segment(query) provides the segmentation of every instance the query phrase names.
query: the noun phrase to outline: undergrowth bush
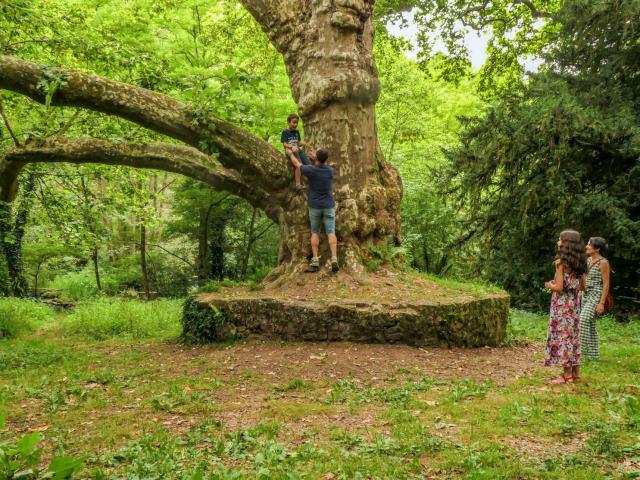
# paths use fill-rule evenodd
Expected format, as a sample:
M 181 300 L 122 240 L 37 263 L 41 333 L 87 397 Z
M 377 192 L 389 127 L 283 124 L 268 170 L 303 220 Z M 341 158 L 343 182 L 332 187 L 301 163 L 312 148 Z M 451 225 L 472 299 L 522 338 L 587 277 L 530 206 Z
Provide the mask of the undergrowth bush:
M 53 320 L 53 311 L 47 306 L 32 300 L 12 298 L 0 298 L 0 339 L 5 338 L 14 338 L 26 333 L 30 333 L 43 324 Z
M 231 279 L 224 279 L 222 280 L 209 280 L 198 288 L 198 292 L 207 292 L 205 293 L 214 292 L 219 292 L 223 288 L 230 288 L 243 287 L 248 285 L 248 282 L 239 281 Z
M 100 293 L 97 287 L 94 271 L 86 269 L 81 271 L 68 273 L 64 275 L 57 276 L 50 282 L 46 286 L 51 289 L 60 290 L 59 298 L 69 301 L 79 301 L 91 298 Z M 103 272 L 100 277 L 102 289 L 104 293 L 117 293 L 118 279 Z
M 212 305 L 210 309 L 201 308 L 194 297 L 190 297 L 185 302 L 183 307 L 182 322 L 182 330 L 181 339 L 188 343 L 202 343 L 213 342 L 217 340 L 219 336 L 219 328 L 223 325 L 225 320 L 223 312 Z
M 404 257 L 406 250 L 402 247 L 395 246 L 392 240 L 388 238 L 384 242 L 379 245 L 368 243 L 367 246 L 371 254 L 365 263 L 366 271 L 374 272 L 380 269 L 383 265 L 389 265 L 399 269 L 407 266 L 404 262 Z
M 7 295 L 9 294 L 10 288 L 9 280 L 9 276 L 5 259 L 4 255 L 0 255 L 0 296 Z
M 58 456 L 51 459 L 47 468 L 41 469 L 39 466 L 43 451 L 39 444 L 43 438 L 43 434 L 39 432 L 32 432 L 18 438 L 0 441 L 0 479 L 22 479 L 51 478 L 61 480 L 72 478 L 74 474 L 81 470 L 83 463 L 82 459 L 66 456 Z M 0 431 L 4 429 L 5 423 L 2 412 L 0 412 Z
M 177 337 L 179 333 L 180 302 L 176 300 L 157 300 L 149 302 L 111 298 L 100 298 L 81 304 L 61 323 L 61 331 L 67 335 L 76 335 L 96 340 L 103 340 L 114 337 L 120 337 L 137 339 L 146 338 L 166 338 Z
M 272 267 L 263 267 L 258 268 L 253 272 L 247 275 L 247 281 L 252 282 L 259 283 L 263 281 L 266 276 L 272 271 Z
M 72 271 L 55 277 L 46 283 L 46 287 L 60 291 L 59 296 L 62 300 L 73 301 L 80 301 L 92 298 L 102 294 L 110 296 L 115 296 L 127 291 L 135 291 L 139 292 L 143 290 L 143 281 L 140 266 L 140 260 L 138 255 L 131 255 L 103 265 L 100 271 L 101 290 L 98 290 L 94 271 L 92 267 L 87 267 L 80 271 Z M 160 297 L 183 297 L 190 287 L 191 278 L 189 270 L 169 258 L 153 253 L 148 257 L 150 288 Z
M 192 270 L 182 262 L 171 256 L 157 252 L 149 252 L 148 257 L 148 271 L 151 290 L 156 292 L 159 297 L 185 297 L 191 285 L 192 277 Z M 109 275 L 115 279 L 115 292 L 108 291 L 107 294 L 116 294 L 128 290 L 142 291 L 144 287 L 140 263 L 140 258 L 138 254 L 126 256 L 110 264 Z

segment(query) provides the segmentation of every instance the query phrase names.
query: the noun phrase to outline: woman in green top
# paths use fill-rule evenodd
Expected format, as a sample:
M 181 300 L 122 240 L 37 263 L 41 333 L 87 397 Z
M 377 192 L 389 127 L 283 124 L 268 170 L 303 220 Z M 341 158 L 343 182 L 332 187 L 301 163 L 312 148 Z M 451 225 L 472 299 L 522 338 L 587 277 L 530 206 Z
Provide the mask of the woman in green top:
M 586 246 L 586 252 L 589 256 L 587 273 L 585 281 L 586 285 L 582 300 L 580 324 L 581 357 L 586 360 L 599 360 L 599 341 L 596 326 L 596 317 L 604 313 L 605 300 L 609 294 L 610 272 L 610 264 L 602 254 L 606 251 L 607 245 L 605 239 L 598 237 L 591 237 Z

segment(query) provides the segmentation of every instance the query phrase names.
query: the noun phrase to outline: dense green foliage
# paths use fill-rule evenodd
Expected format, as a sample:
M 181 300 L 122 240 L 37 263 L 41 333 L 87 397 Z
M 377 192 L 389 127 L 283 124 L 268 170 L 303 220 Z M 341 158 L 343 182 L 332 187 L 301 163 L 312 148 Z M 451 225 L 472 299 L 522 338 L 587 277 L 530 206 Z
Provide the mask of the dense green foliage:
M 377 16 L 375 53 L 383 92 L 377 106 L 378 133 L 384 155 L 399 168 L 403 179 L 403 244 L 400 250 L 379 250 L 422 271 L 453 277 L 480 278 L 507 288 L 518 305 L 538 308 L 549 300 L 539 285 L 549 275 L 555 236 L 565 227 L 579 228 L 585 236 L 600 235 L 610 239 L 616 296 L 638 299 L 638 268 L 638 57 L 638 2 L 617 0 L 543 0 L 532 2 L 381 0 L 376 3 Z M 172 174 L 99 166 L 33 165 L 24 173 L 19 199 L 0 216 L 0 294 L 54 295 L 74 302 L 100 293 L 182 297 L 213 280 L 260 280 L 277 262 L 279 228 L 245 201 Z M 0 52 L 44 63 L 86 70 L 168 94 L 239 125 L 277 145 L 287 114 L 295 110 L 283 61 L 247 11 L 234 1 L 103 1 L 21 0 L 2 5 L 0 20 Z M 5 112 L 20 140 L 60 134 L 145 142 L 161 138 L 126 121 L 86 111 L 40 107 L 20 96 L 0 93 Z M 478 73 L 471 72 L 465 38 L 468 28 L 489 36 L 487 63 Z M 387 21 L 407 22 L 409 9 L 418 32 L 415 46 L 388 33 Z M 533 56 L 544 57 L 539 73 L 524 76 L 524 63 Z M 0 124 L 0 154 L 13 143 L 5 124 Z M 433 53 L 437 35 L 448 54 Z M 367 268 L 377 269 L 382 261 L 373 255 Z M 44 87 L 53 92 L 59 79 L 52 78 Z M 142 269 L 142 239 L 148 266 Z
M 24 212 L 29 218 L 24 243 L 29 256 L 22 277 L 29 282 L 29 291 L 37 295 L 40 288 L 60 290 L 65 298 L 76 300 L 101 291 L 110 294 L 131 290 L 140 292 L 145 289 L 140 255 L 142 227 L 145 231 L 150 291 L 161 296 L 182 296 L 197 283 L 204 283 L 210 278 L 263 276 L 275 263 L 279 230 L 243 201 L 232 197 L 214 209 L 221 194 L 175 175 L 131 170 L 119 167 L 47 165 L 33 168 L 36 187 L 31 191 L 23 188 L 12 212 L 8 230 L 0 235 L 9 250 L 17 243 L 14 224 L 23 204 L 31 207 Z M 277 140 L 287 114 L 294 109 L 282 60 L 243 8 L 231 1 L 210 2 L 190 1 L 177 5 L 172 2 L 74 2 L 26 0 L 5 6 L 0 22 L 0 52 L 46 63 L 90 70 L 114 78 L 170 94 L 242 126 L 267 139 Z M 120 120 L 88 112 L 40 108 L 20 97 L 2 93 L 7 116 L 20 140 L 54 135 L 63 129 L 69 136 L 100 136 L 116 140 L 150 141 L 158 137 Z M 14 289 L 9 283 L 4 254 L 0 263 L 0 292 L 24 294 L 27 288 Z M 13 143 L 4 125 L 0 126 L 0 153 Z M 64 245 L 58 255 L 49 251 L 52 243 Z
M 46 165 L 35 168 L 35 200 L 25 238 L 26 260 L 25 276 L 33 293 L 49 289 L 66 299 L 77 300 L 103 292 L 107 294 L 144 290 L 140 261 L 140 227 L 146 227 L 151 289 L 156 295 L 184 296 L 191 286 L 204 284 L 210 279 L 259 279 L 275 265 L 279 235 L 278 228 L 243 201 L 170 174 L 154 174 L 117 167 Z M 282 60 L 248 14 L 233 1 L 203 2 L 192 0 L 178 5 L 168 2 L 121 2 L 47 2 L 27 0 L 9 7 L 6 19 L 16 30 L 11 38 L 0 38 L 0 51 L 39 61 L 85 69 L 167 93 L 238 124 L 277 144 L 288 113 L 295 110 Z M 437 197 L 430 170 L 444 160 L 441 148 L 454 145 L 459 127 L 458 115 L 479 111 L 472 78 L 457 86 L 437 78 L 404 56 L 410 45 L 389 35 L 380 23 L 375 48 L 383 89 L 378 108 L 380 138 L 385 155 L 401 169 L 405 184 L 404 223 L 406 256 L 415 267 L 438 273 L 450 270 L 454 262 L 445 249 L 453 236 L 451 210 Z M 99 135 L 114 139 L 148 141 L 156 137 L 122 121 L 87 112 L 40 108 L 19 97 L 5 94 L 6 109 L 18 135 L 47 136 L 64 127 L 69 135 Z M 2 135 L 2 149 L 11 146 L 10 136 Z M 52 241 L 65 246 L 57 253 L 51 249 Z M 29 193 L 22 189 L 21 200 Z
M 640 30 L 630 27 L 640 22 L 640 3 L 613 0 L 593 2 L 566 1 L 560 15 L 562 27 L 547 54 L 544 69 L 503 96 L 484 116 L 466 119 L 461 146 L 450 150 L 445 174 L 446 192 L 454 194 L 459 205 L 464 206 L 465 237 L 474 239 L 479 258 L 478 268 L 487 278 L 510 290 L 519 305 L 537 307 L 545 304 L 546 296 L 540 287 L 545 279 L 553 274 L 550 264 L 554 254 L 555 240 L 562 229 L 575 227 L 586 237 L 601 236 L 610 241 L 614 295 L 637 299 L 640 283 L 640 108 L 640 49 Z
M 181 339 L 188 343 L 210 343 L 218 340 L 218 330 L 224 322 L 224 314 L 213 306 L 208 311 L 198 304 L 195 298 L 190 297 L 184 303 L 181 321 L 182 326 Z
M 53 316 L 51 310 L 47 307 L 34 301 L 20 300 L 13 298 L 0 298 L 0 339 L 7 338 L 15 338 L 24 334 L 32 332 L 39 326 L 51 320 Z

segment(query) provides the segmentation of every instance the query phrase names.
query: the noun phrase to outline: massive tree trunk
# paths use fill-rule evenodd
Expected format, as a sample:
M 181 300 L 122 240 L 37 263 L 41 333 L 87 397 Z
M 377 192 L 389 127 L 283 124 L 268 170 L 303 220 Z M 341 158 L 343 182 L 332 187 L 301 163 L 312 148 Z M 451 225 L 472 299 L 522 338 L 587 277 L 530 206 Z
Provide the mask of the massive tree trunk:
M 352 273 L 361 274 L 369 243 L 377 243 L 390 237 L 400 242 L 400 205 L 402 186 L 397 170 L 385 162 L 377 138 L 375 108 L 380 88 L 372 52 L 374 31 L 371 0 L 320 0 L 296 2 L 295 8 L 280 0 L 242 0 L 244 4 L 260 24 L 276 48 L 283 54 L 293 93 L 304 124 L 307 143 L 314 149 L 322 147 L 330 152 L 330 161 L 336 168 L 335 188 L 339 253 L 343 266 Z M 0 200 L 11 200 L 15 192 L 15 179 L 22 165 L 35 161 L 94 162 L 160 169 L 186 174 L 243 197 L 279 224 L 281 231 L 280 264 L 270 278 L 284 280 L 304 267 L 309 249 L 309 225 L 305 198 L 292 190 L 292 174 L 282 153 L 254 135 L 212 117 L 203 118 L 186 105 L 172 98 L 137 87 L 81 73 L 43 67 L 11 57 L 0 56 L 0 87 L 26 95 L 40 102 L 45 102 L 47 78 L 54 74 L 61 82 L 51 100 L 52 105 L 76 106 L 116 115 L 184 142 L 192 147 L 163 144 L 137 145 L 115 144 L 93 139 L 66 140 L 55 139 L 14 148 L 0 162 Z
M 374 25 L 372 15 L 374 1 L 370 0 L 325 0 L 297 2 L 295 8 L 288 8 L 279 0 L 244 0 L 244 4 L 262 26 L 276 48 L 283 54 L 293 94 L 304 123 L 306 142 L 314 148 L 325 147 L 331 154 L 330 160 L 336 167 L 335 191 L 338 211 L 337 226 L 342 258 L 351 271 L 360 272 L 367 243 L 390 237 L 400 243 L 400 205 L 402 186 L 397 170 L 384 160 L 377 136 L 375 116 L 375 105 L 381 90 L 373 55 Z M 308 220 L 303 201 L 297 201 L 296 208 L 286 212 L 282 222 L 281 269 L 288 269 L 291 259 L 303 258 L 308 251 Z

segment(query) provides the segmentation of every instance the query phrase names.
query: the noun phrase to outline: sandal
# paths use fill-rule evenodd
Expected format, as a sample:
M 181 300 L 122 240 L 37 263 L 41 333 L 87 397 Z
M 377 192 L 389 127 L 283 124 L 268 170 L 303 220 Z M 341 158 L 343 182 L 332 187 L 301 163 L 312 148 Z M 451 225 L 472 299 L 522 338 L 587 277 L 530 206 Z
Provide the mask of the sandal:
M 553 379 L 548 382 L 549 385 L 557 385 L 567 383 L 573 383 L 573 377 L 571 376 L 565 377 L 564 375 L 560 375 L 559 377 Z

